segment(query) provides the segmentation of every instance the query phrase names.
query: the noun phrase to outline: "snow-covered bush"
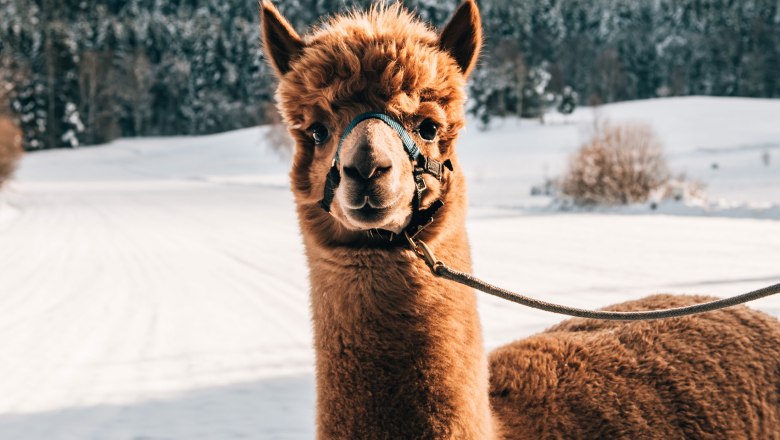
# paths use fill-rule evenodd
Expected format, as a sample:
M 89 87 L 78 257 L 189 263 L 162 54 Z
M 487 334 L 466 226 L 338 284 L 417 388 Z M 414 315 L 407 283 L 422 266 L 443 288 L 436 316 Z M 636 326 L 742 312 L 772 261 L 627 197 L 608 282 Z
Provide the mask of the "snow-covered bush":
M 585 144 L 571 157 L 568 169 L 561 182 L 561 191 L 564 195 L 572 198 L 576 205 L 613 205 L 646 202 L 652 194 L 664 186 L 669 181 L 669 173 L 661 141 L 651 128 L 645 124 L 629 123 L 613 124 L 605 123 L 599 125 L 592 139 Z
M 666 183 L 657 189 L 649 198 L 655 203 L 667 200 L 672 200 L 676 202 L 683 202 L 693 205 L 707 204 L 706 186 L 703 182 L 689 178 L 683 173 L 669 179 Z
M 564 115 L 568 115 L 574 112 L 577 105 L 578 95 L 570 86 L 565 86 L 559 98 L 559 102 L 557 108 L 558 112 Z
M 12 121 L 6 118 L 0 117 L 0 187 L 11 177 L 22 154 L 22 149 L 21 145 L 22 139 L 20 131 Z

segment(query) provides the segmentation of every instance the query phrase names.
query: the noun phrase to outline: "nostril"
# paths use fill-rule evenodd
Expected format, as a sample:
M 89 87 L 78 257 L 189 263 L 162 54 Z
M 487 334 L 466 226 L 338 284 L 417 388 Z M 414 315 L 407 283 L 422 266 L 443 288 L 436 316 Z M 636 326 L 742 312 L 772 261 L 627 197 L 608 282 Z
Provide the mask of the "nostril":
M 364 182 L 376 179 L 388 172 L 393 167 L 389 166 L 360 166 L 356 167 L 350 166 L 345 166 L 343 169 L 345 175 L 350 178 L 357 181 Z
M 380 177 L 390 171 L 392 167 L 390 166 L 386 166 L 384 167 L 378 167 L 374 170 L 373 174 L 369 177 L 372 179 L 375 179 Z
M 349 167 L 345 166 L 343 169 L 345 175 L 350 178 L 357 181 L 363 181 L 367 180 L 363 175 L 357 168 L 353 167 Z

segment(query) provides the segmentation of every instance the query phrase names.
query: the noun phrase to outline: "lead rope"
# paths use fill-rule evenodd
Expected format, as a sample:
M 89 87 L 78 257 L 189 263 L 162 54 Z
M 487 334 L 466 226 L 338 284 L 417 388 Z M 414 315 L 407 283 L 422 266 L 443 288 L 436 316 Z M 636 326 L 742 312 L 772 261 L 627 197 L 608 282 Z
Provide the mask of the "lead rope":
M 621 312 L 615 311 L 588 310 L 551 303 L 533 298 L 495 286 L 467 273 L 455 270 L 438 260 L 425 242 L 405 233 L 407 241 L 411 248 L 420 258 L 424 260 L 435 275 L 527 307 L 575 317 L 615 321 L 637 321 L 663 319 L 698 314 L 721 309 L 745 303 L 780 293 L 780 283 L 742 294 L 722 299 L 681 307 L 658 310 Z

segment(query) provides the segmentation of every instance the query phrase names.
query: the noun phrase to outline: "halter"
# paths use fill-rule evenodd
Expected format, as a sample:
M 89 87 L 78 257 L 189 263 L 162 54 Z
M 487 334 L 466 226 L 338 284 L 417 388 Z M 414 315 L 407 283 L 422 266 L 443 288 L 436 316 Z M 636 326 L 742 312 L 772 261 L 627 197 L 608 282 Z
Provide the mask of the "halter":
M 368 119 L 377 119 L 385 123 L 397 133 L 410 160 L 414 164 L 412 172 L 416 189 L 412 207 L 412 218 L 405 231 L 409 236 L 414 236 L 433 221 L 433 217 L 437 210 L 445 204 L 438 199 L 425 209 L 421 209 L 422 194 L 427 187 L 423 178 L 423 174 L 429 174 L 441 181 L 443 177 L 444 169 L 453 170 L 452 164 L 449 159 L 442 162 L 424 156 L 419 148 L 402 124 L 388 115 L 380 112 L 366 112 L 357 116 L 349 123 L 341 136 L 333 159 L 331 168 L 328 173 L 326 179 L 323 198 L 320 202 L 320 206 L 327 212 L 331 212 L 331 205 L 341 178 L 339 167 L 340 152 L 345 139 L 357 125 Z M 394 238 L 394 234 L 387 231 L 378 230 L 378 232 L 388 233 L 390 241 Z

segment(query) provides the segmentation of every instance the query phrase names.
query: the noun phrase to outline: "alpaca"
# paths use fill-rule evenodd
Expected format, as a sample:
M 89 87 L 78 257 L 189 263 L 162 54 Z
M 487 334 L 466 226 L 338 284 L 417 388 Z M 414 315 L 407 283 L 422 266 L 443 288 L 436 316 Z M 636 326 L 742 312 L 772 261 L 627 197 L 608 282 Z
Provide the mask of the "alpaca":
M 435 277 L 421 259 L 398 238 L 419 213 L 435 207 L 434 222 L 417 233 L 450 265 L 462 271 L 472 270 L 465 227 L 466 188 L 455 150 L 456 137 L 464 124 L 465 81 L 476 62 L 481 44 L 480 16 L 474 0 L 465 0 L 438 35 L 397 4 L 330 18 L 303 39 L 267 0 L 261 4 L 264 51 L 279 79 L 276 99 L 296 146 L 290 178 L 309 267 L 317 385 L 317 436 L 321 439 L 516 439 L 557 438 L 780 438 L 780 326 L 775 319 L 741 306 L 704 315 L 649 322 L 621 323 L 571 319 L 535 336 L 499 348 L 488 357 L 484 350 L 473 290 Z M 380 112 L 400 124 L 430 162 L 448 166 L 437 175 L 419 174 L 403 134 L 378 116 L 357 117 L 366 112 Z M 656 296 L 612 307 L 619 311 L 684 305 L 703 300 L 696 297 Z

